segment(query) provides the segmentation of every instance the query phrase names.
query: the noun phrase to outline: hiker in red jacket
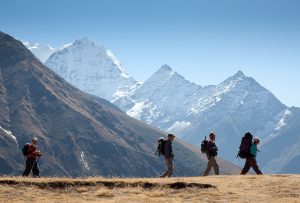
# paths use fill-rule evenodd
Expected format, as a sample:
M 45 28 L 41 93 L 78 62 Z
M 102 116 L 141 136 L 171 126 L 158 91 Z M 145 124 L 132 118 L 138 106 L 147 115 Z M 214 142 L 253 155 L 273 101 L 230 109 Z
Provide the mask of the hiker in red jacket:
M 32 170 L 34 178 L 35 177 L 39 177 L 40 175 L 40 174 L 37 162 L 38 162 L 38 158 L 42 155 L 40 151 L 39 151 L 37 147 L 37 143 L 38 139 L 33 137 L 32 142 L 33 143 L 29 143 L 25 144 L 25 145 L 22 151 L 23 151 L 23 153 L 26 158 L 26 167 L 24 171 L 22 176 L 24 177 L 29 175 L 31 171 Z

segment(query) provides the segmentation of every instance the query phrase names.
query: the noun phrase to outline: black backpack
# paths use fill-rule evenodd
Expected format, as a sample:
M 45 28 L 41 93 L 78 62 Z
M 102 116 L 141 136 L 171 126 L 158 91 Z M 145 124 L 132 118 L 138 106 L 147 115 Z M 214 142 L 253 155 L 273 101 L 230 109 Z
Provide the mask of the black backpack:
M 155 154 L 156 154 L 160 155 L 158 156 L 165 155 L 165 145 L 166 141 L 165 138 L 161 137 L 160 137 L 157 142 L 158 146 L 157 144 L 157 150 Z
M 29 154 L 29 148 L 30 144 L 28 143 L 24 145 L 22 150 L 23 154 L 23 156 L 28 156 Z
M 250 153 L 250 148 L 253 142 L 252 143 L 253 135 L 249 132 L 247 132 L 242 139 L 241 142 L 239 149 L 239 151 L 237 157 L 238 159 L 238 157 L 242 159 L 243 159 L 247 158 L 251 156 Z
M 205 138 L 201 143 L 201 152 L 203 153 L 207 153 L 208 151 L 208 140 L 206 139 L 206 135 Z

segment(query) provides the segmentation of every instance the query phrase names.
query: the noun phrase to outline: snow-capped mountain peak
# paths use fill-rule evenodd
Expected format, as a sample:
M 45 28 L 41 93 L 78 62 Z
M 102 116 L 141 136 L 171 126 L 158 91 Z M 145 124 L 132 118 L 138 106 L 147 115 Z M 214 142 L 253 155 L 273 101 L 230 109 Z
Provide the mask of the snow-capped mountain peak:
M 92 42 L 90 38 L 86 36 L 85 36 L 83 37 L 82 37 L 77 40 L 72 44 L 75 46 L 82 46 L 95 45 L 94 42 Z
M 232 83 L 236 84 L 246 79 L 248 79 L 250 78 L 246 76 L 242 71 L 238 71 L 237 73 L 230 77 L 226 79 L 226 80 L 219 84 L 220 87 L 220 85 L 229 84 L 227 83 L 234 84 Z
M 177 74 L 177 72 L 172 69 L 169 65 L 165 64 L 166 65 L 163 65 L 148 79 L 155 78 L 159 77 L 161 79 L 165 79 L 163 80 L 171 78 L 174 74 Z
M 174 73 L 175 72 L 169 65 L 165 64 L 161 66 L 161 67 L 157 72 L 161 73 L 164 72 L 170 74 L 170 73 Z
M 82 52 L 89 52 L 93 50 L 93 51 L 98 52 L 98 54 L 103 56 L 104 57 L 108 60 L 109 60 L 116 65 L 116 68 L 120 70 L 122 77 L 129 78 L 128 74 L 125 71 L 120 60 L 113 54 L 111 50 L 102 45 L 98 45 L 93 42 L 89 37 L 85 36 L 86 37 L 81 37 L 81 38 L 72 43 L 72 45 L 71 49 L 79 49 L 84 51 Z
M 244 73 L 240 70 L 232 77 L 235 79 L 242 79 L 246 77 Z
M 109 100 L 113 100 L 115 95 L 120 95 L 122 91 L 126 91 L 130 90 L 132 86 L 136 84 L 136 82 L 133 78 L 129 77 L 122 66 L 122 63 L 114 55 L 111 51 L 103 46 L 100 46 L 91 41 L 88 37 L 82 37 L 74 42 L 69 46 L 52 54 L 45 63 L 50 68 L 75 86 L 84 91 Z M 114 93 L 118 92 L 118 94 Z
M 179 74 L 168 65 L 166 64 L 164 65 L 163 65 L 148 79 L 144 82 L 144 86 L 148 86 L 147 85 L 155 87 L 163 86 L 167 84 L 168 83 L 172 84 L 179 83 L 191 83 L 190 81 L 186 80 L 183 76 Z M 194 82 L 193 84 L 195 85 Z

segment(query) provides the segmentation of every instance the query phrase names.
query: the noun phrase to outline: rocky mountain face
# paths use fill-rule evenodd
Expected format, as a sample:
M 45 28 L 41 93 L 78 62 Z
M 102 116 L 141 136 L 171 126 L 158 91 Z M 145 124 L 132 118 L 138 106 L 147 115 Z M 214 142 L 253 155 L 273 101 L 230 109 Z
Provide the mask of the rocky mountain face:
M 265 172 L 270 173 L 290 173 L 299 174 L 300 168 L 300 108 L 290 107 L 285 110 L 283 114 L 279 117 L 279 121 L 276 126 L 270 134 L 265 138 L 263 143 L 261 147 L 261 151 L 259 154 L 258 160 L 263 164 Z
M 0 174 L 9 174 L 20 175 L 25 166 L 21 150 L 24 144 L 30 141 L 32 137 L 38 137 L 40 149 L 44 154 L 40 161 L 42 175 L 57 176 L 70 176 L 74 177 L 99 175 L 104 176 L 148 177 L 157 176 L 165 169 L 163 160 L 154 155 L 155 149 L 155 143 L 158 137 L 164 136 L 164 133 L 139 121 L 128 116 L 106 100 L 84 93 L 70 84 L 45 66 L 38 60 L 34 56 L 23 44 L 4 33 L 0 32 L 0 119 Z M 175 175 L 201 175 L 206 164 L 204 156 L 195 148 L 179 140 L 173 144 L 176 155 L 175 163 L 177 167 Z M 226 161 L 220 160 L 222 173 L 237 173 L 240 169 Z

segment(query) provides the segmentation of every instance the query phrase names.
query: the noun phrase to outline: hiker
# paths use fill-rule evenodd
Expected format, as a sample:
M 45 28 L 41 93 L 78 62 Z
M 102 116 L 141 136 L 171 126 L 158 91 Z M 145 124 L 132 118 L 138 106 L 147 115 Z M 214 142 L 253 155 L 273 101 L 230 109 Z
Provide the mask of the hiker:
M 32 170 L 34 178 L 35 177 L 39 177 L 40 175 L 40 173 L 37 162 L 38 162 L 38 158 L 43 154 L 37 149 L 37 144 L 38 140 L 37 138 L 33 138 L 31 143 L 28 143 L 24 145 L 23 152 L 24 157 L 25 155 L 26 161 L 26 167 L 24 171 L 22 176 L 25 177 L 29 176 L 29 175 Z
M 258 151 L 257 146 L 260 142 L 260 139 L 257 137 L 256 136 L 253 140 L 253 142 L 250 147 L 250 155 L 246 157 L 246 161 L 241 173 L 241 175 L 244 175 L 250 170 L 251 166 L 256 173 L 256 174 L 261 175 L 262 175 L 262 173 L 259 168 L 257 164 L 256 158 L 257 152 Z
M 175 139 L 175 135 L 172 134 L 168 134 L 168 138 L 165 143 L 164 148 L 164 152 L 165 160 L 167 167 L 167 169 L 164 173 L 164 174 L 159 177 L 171 177 L 173 173 L 174 167 L 173 161 L 174 155 L 172 147 L 172 143 L 174 140 Z
M 207 151 L 206 153 L 208 161 L 206 171 L 205 169 L 204 176 L 207 176 L 209 173 L 212 167 L 213 167 L 216 175 L 219 175 L 219 167 L 215 157 L 217 156 L 217 153 L 218 149 L 215 143 L 216 136 L 212 131 L 209 135 L 209 139 L 210 138 L 207 144 Z

